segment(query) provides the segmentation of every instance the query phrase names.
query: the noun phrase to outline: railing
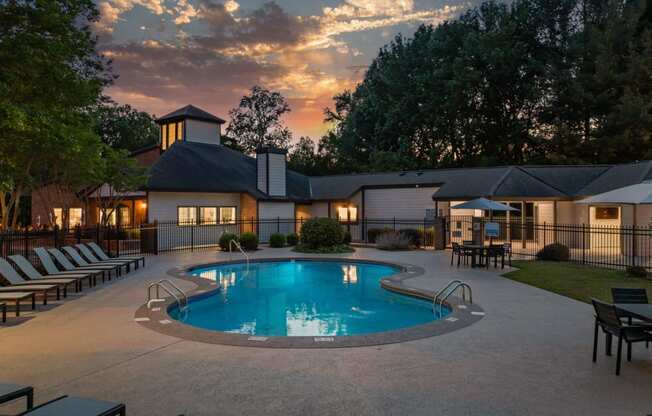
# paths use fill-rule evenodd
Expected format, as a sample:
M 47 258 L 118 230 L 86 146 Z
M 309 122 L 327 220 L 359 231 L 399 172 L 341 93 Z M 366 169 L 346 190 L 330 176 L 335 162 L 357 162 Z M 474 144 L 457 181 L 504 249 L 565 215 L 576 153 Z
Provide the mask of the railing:
M 466 302 L 466 291 L 468 288 L 469 296 L 468 302 L 472 304 L 473 300 L 471 287 L 466 283 L 459 280 L 452 280 L 445 286 L 434 296 L 433 301 L 433 312 L 437 313 L 438 312 L 441 316 L 442 308 L 444 303 L 457 289 L 462 288 L 462 300 Z
M 235 240 L 229 240 L 229 261 L 232 261 L 233 246 L 235 245 L 242 254 L 246 260 L 247 270 L 249 269 L 250 260 L 248 255 L 246 253 L 242 248 L 240 244 Z
M 174 298 L 178 308 L 181 310 L 185 309 L 187 307 L 188 303 L 187 295 L 177 286 L 169 280 L 163 279 L 148 285 L 148 294 L 147 307 L 150 308 L 153 302 L 159 302 L 163 300 L 160 297 L 159 287 L 167 293 Z M 156 289 L 156 298 L 152 300 L 151 290 L 154 286 Z M 171 291 L 166 285 L 170 286 L 172 289 Z M 179 297 L 175 292 L 175 291 L 182 296 Z

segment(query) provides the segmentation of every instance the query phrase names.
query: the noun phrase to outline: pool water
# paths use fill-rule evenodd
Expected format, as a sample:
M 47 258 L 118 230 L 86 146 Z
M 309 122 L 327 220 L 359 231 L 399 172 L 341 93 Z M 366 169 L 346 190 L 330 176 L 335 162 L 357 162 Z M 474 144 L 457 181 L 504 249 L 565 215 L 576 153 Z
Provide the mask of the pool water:
M 248 268 L 245 263 L 213 266 L 192 270 L 192 275 L 217 281 L 222 289 L 214 294 L 191 301 L 185 312 L 174 308 L 169 312 L 172 317 L 187 324 L 205 329 L 234 333 L 262 336 L 323 336 L 364 334 L 394 330 L 430 322 L 446 315 L 450 312 L 445 310 L 441 316 L 434 317 L 432 303 L 393 293 L 381 288 L 380 279 L 399 272 L 399 268 L 386 265 L 359 262 L 307 261 L 299 260 L 251 263 Z

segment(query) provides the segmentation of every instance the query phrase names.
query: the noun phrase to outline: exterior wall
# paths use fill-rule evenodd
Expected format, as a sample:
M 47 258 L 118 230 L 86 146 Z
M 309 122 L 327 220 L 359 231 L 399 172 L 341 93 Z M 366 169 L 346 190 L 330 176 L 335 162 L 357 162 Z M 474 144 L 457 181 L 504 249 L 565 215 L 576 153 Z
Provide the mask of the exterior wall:
M 185 119 L 186 139 L 187 141 L 211 144 L 220 144 L 221 139 L 220 134 L 220 125 L 216 123 L 212 123 L 204 121 L 189 119 Z
M 286 196 L 286 160 L 284 154 L 270 153 L 268 154 L 269 172 L 269 187 L 268 194 L 274 196 Z
M 364 206 L 366 218 L 375 219 L 379 218 L 386 219 L 391 218 L 415 220 L 423 220 L 426 216 L 426 209 L 435 209 L 435 204 L 431 196 L 439 189 L 436 187 L 405 188 L 369 189 L 365 190 L 365 201 Z
M 55 185 L 48 185 L 32 192 L 31 197 L 31 220 L 32 226 L 54 226 L 54 221 L 52 208 L 84 208 L 84 204 L 73 194 L 68 192 L 61 193 Z M 84 213 L 84 221 L 89 217 Z
M 571 201 L 557 201 L 557 224 L 589 224 L 589 218 L 588 205 L 582 204 L 577 204 Z
M 157 221 L 160 222 L 177 222 L 177 207 L 182 206 L 236 206 L 236 217 L 240 216 L 240 194 L 236 193 L 188 193 L 166 192 L 150 192 L 148 196 L 148 217 L 149 222 Z
M 320 218 L 325 217 L 329 217 L 329 206 L 328 202 L 314 202 L 310 207 L 310 216 L 313 217 L 318 217 Z
M 258 231 L 258 235 L 261 242 L 265 242 L 269 241 L 269 236 L 274 233 L 290 234 L 295 232 L 295 204 L 292 202 L 266 202 L 258 202 L 258 217 L 261 221 Z
M 241 207 L 239 215 L 243 222 L 241 226 L 241 232 L 256 232 L 256 228 L 254 223 L 247 223 L 248 220 L 256 220 L 258 216 L 257 207 L 257 201 L 252 197 L 248 194 L 240 194 L 240 207 Z

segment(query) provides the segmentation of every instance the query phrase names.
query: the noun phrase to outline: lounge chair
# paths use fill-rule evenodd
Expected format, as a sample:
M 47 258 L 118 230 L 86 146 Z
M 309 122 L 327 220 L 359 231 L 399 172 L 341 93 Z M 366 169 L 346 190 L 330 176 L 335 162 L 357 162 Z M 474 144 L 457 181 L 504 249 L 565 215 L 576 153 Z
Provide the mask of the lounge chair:
M 99 260 L 87 246 L 83 244 L 76 244 L 75 246 L 81 254 L 89 263 L 94 264 L 119 264 L 125 266 L 128 273 L 131 269 L 131 264 L 136 262 L 134 260 L 126 259 L 117 259 L 103 260 Z
M 131 256 L 127 256 L 111 257 L 107 255 L 99 245 L 94 242 L 91 242 L 86 245 L 91 248 L 95 253 L 100 260 L 120 260 L 118 259 L 132 260 L 136 261 L 136 268 L 138 268 L 138 262 L 142 261 L 143 268 L 145 265 L 145 256 L 137 256 L 139 255 Z
M 45 403 L 19 414 L 19 416 L 61 416 L 65 415 L 86 416 L 126 416 L 126 408 L 125 404 L 97 400 L 86 398 L 67 396 L 63 396 Z
M 76 292 L 82 291 L 82 280 L 88 280 L 88 285 L 90 288 L 92 276 L 88 274 L 84 275 L 70 274 L 58 274 L 53 276 L 47 275 L 43 275 L 33 267 L 33 266 L 26 258 L 21 255 L 13 255 L 8 257 L 19 268 L 21 272 L 34 282 L 42 282 L 47 283 L 54 280 L 69 279 L 74 280 L 76 284 L 75 283 Z
M 1 276 L 10 283 L 10 285 L 0 287 L 0 292 L 31 292 L 40 293 L 43 297 L 43 304 L 47 306 L 47 298 L 52 290 L 56 290 L 56 299 L 60 301 L 61 295 L 61 286 L 64 290 L 64 297 L 67 297 L 67 285 L 75 282 L 75 280 L 67 279 L 62 279 L 61 281 L 44 283 L 36 283 L 23 279 L 4 258 L 0 258 L 0 276 Z
M 104 283 L 105 276 L 108 272 L 108 279 L 111 279 L 110 271 L 114 269 L 111 267 L 95 267 L 91 268 L 87 267 L 78 267 L 73 265 L 68 259 L 60 250 L 56 249 L 47 249 L 48 253 L 52 255 L 57 262 L 67 271 L 72 272 L 102 273 L 102 280 Z
M 34 391 L 33 387 L 13 384 L 0 383 L 0 404 L 7 403 L 20 398 L 25 397 L 26 399 L 26 409 L 29 410 L 33 408 L 33 401 Z
M 7 308 L 5 303 L 0 302 L 0 307 L 2 310 L 2 321 L 3 323 L 7 321 L 6 320 Z
M 81 268 L 104 268 L 107 270 L 113 270 L 116 276 L 119 276 L 121 273 L 121 268 L 123 265 L 119 263 L 109 263 L 98 265 L 93 265 L 86 261 L 80 254 L 77 250 L 70 246 L 65 246 L 61 248 L 72 260 L 75 264 Z
M 41 264 L 49 276 L 55 277 L 60 275 L 67 276 L 73 275 L 82 277 L 89 276 L 89 285 L 94 287 L 97 283 L 96 275 L 101 275 L 104 280 L 104 271 L 101 270 L 93 272 L 86 270 L 82 270 L 60 271 L 55 264 L 51 256 L 46 249 L 42 247 L 32 249 L 38 257 Z
M 620 374 L 622 351 L 622 342 L 625 341 L 627 345 L 627 361 L 631 361 L 631 351 L 633 343 L 641 342 L 652 341 L 652 333 L 649 326 L 629 325 L 623 324 L 621 317 L 617 309 L 614 305 L 602 302 L 596 299 L 591 300 L 595 310 L 594 342 L 593 349 L 593 362 L 596 362 L 597 356 L 598 333 L 600 328 L 607 336 L 607 352 L 610 356 L 610 337 L 614 336 L 618 338 L 616 375 Z
M 15 315 L 16 317 L 20 316 L 20 302 L 27 299 L 31 300 L 32 310 L 36 310 L 36 300 L 34 292 L 12 292 L 10 293 L 0 293 L 0 301 L 5 302 L 15 302 L 16 309 L 15 310 Z

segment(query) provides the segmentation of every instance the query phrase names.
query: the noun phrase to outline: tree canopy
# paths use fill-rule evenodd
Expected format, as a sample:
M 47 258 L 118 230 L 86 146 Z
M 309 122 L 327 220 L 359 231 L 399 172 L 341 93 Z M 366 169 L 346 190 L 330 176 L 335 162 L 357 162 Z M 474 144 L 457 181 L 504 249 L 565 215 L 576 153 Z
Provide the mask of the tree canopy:
M 409 39 L 399 35 L 379 52 L 359 86 L 334 97 L 335 108 L 325 110 L 325 120 L 333 124 L 333 130 L 320 140 L 318 158 L 328 160 L 323 173 L 460 166 L 533 163 L 617 163 L 652 157 L 652 29 L 649 6 L 645 0 L 517 0 L 508 5 L 492 1 L 486 2 L 439 26 L 424 25 Z
M 104 143 L 113 148 L 131 151 L 137 150 L 152 145 L 157 144 L 159 140 L 159 129 L 153 117 L 146 112 L 138 110 L 127 104 L 121 105 L 109 100 L 105 100 L 92 109 L 91 112 L 96 124 L 95 130 Z

